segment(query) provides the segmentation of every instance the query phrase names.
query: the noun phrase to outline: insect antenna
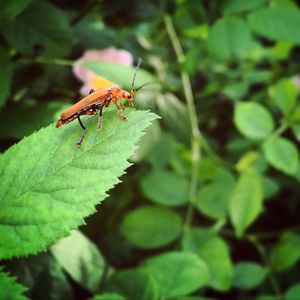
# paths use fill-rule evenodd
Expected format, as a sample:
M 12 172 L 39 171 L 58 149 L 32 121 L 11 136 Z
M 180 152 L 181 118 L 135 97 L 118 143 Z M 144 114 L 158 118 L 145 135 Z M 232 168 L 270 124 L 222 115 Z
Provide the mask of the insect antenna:
M 134 85 L 136 77 L 137 71 L 139 68 L 142 62 L 142 59 L 139 57 L 137 65 L 135 71 L 133 78 L 131 87 L 131 91 L 134 91 Z
M 159 80 L 153 80 L 148 82 L 147 82 L 143 84 L 137 88 L 135 89 L 135 93 L 136 92 L 141 89 L 145 86 L 151 84 L 155 82 L 159 82 Z

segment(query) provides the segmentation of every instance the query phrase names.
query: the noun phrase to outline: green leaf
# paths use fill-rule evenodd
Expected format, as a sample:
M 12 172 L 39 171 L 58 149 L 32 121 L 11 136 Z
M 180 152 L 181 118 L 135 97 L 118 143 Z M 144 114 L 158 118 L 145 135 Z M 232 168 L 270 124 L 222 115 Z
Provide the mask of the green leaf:
M 161 298 L 169 298 L 186 295 L 200 288 L 208 283 L 209 279 L 209 275 L 207 266 L 196 254 L 188 252 L 168 252 L 149 259 L 145 263 L 145 267 L 149 272 L 159 290 L 159 294 Z
M 116 292 L 121 295 L 126 299 L 135 300 L 154 300 L 158 299 L 158 293 L 157 288 L 153 280 L 147 271 L 143 269 L 131 269 L 123 271 L 119 271 L 112 275 L 107 284 L 104 288 L 107 291 L 112 292 Z
M 230 217 L 235 229 L 235 232 L 238 237 L 241 237 L 246 229 L 258 216 L 262 209 L 262 201 L 263 199 L 261 179 L 257 172 L 253 170 L 249 170 L 241 174 L 241 175 L 231 196 L 230 203 Z
M 296 234 L 289 232 L 285 232 L 282 236 L 280 240 L 272 250 L 271 255 L 271 262 L 274 268 L 278 271 L 282 271 L 293 266 L 300 258 L 300 236 Z
M 109 62 L 95 61 L 86 61 L 84 64 L 85 67 L 92 71 L 96 74 L 104 77 L 110 81 L 118 85 L 124 89 L 130 90 L 132 84 L 133 76 L 135 72 L 136 68 L 135 66 L 128 66 Z M 155 80 L 152 74 L 145 70 L 140 68 L 137 72 L 135 83 L 135 88 L 137 88 L 141 85 L 151 81 Z M 146 86 L 142 90 L 158 90 L 160 85 L 156 82 L 153 82 L 153 84 Z M 138 96 L 136 96 L 134 100 L 138 100 Z
M 97 118 L 85 116 L 82 121 L 89 128 L 83 144 L 80 148 L 74 146 L 82 131 L 79 125 L 74 122 L 57 129 L 52 125 L 39 131 L 12 147 L 0 156 L 0 197 L 1 201 L 0 220 L 0 258 L 6 258 L 34 253 L 44 250 L 46 246 L 53 244 L 56 240 L 69 234 L 71 230 L 84 223 L 83 218 L 95 212 L 95 205 L 107 197 L 106 192 L 119 182 L 118 178 L 130 164 L 126 161 L 132 154 L 144 130 L 157 116 L 149 112 L 133 110 L 127 113 L 127 122 L 122 121 L 115 111 L 106 112 L 103 117 L 104 128 L 100 131 L 96 131 Z
M 14 277 L 9 276 L 8 274 L 3 271 L 1 265 L 0 268 L 0 299 L 7 300 L 11 299 L 18 300 L 26 300 L 29 299 L 22 294 L 27 290 L 24 286 L 23 286 L 17 283 Z
M 266 276 L 266 270 L 260 265 L 256 263 L 250 262 L 241 262 L 234 266 L 234 277 L 233 284 L 236 288 L 248 290 L 248 289 L 252 289 L 258 286 L 259 285 L 265 280 Z
M 291 300 L 300 299 L 300 283 L 298 283 L 294 285 L 287 290 L 284 297 L 286 297 L 283 299 L 287 300 Z
M 139 247 L 148 249 L 160 247 L 168 244 L 176 239 L 179 235 L 181 231 L 181 226 L 182 226 L 180 217 L 174 211 L 158 206 L 143 206 L 129 212 L 124 219 L 121 226 L 121 231 L 132 244 Z
M 212 232 L 208 230 L 197 228 L 193 228 L 189 231 L 187 231 L 183 237 L 183 249 L 194 252 L 207 264 L 210 275 L 208 285 L 215 289 L 219 291 L 227 291 L 231 286 L 232 279 L 233 275 L 233 269 L 228 246 L 225 241 Z
M 0 128 L 5 128 L 5 130 L 0 131 L 0 138 L 4 139 L 7 138 L 20 139 L 33 133 L 34 131 L 46 126 L 59 118 L 59 112 L 71 105 L 72 104 L 65 102 L 54 101 L 46 103 L 39 103 L 29 104 L 19 103 L 17 104 L 13 103 L 9 103 L 5 108 L 1 110 L 0 115 Z
M 220 171 L 219 174 L 213 182 L 209 184 L 205 185 L 199 189 L 197 196 L 196 206 L 200 212 L 212 218 L 216 218 L 217 219 L 226 217 L 229 207 L 229 202 L 230 196 L 235 185 L 235 180 L 233 176 L 229 172 L 225 171 Z
M 263 148 L 264 154 L 268 162 L 275 168 L 289 175 L 295 174 L 297 170 L 299 161 L 299 155 L 296 147 L 293 143 L 288 140 L 284 138 L 278 137 L 272 137 L 263 144 Z
M 1 24 L 1 33 L 9 44 L 18 51 L 25 55 L 34 55 L 38 48 L 41 48 L 41 53 L 47 57 L 58 57 L 67 55 L 71 49 L 73 41 L 72 32 L 65 15 L 58 9 L 56 7 L 45 1 L 34 1 L 13 21 L 9 21 Z
M 96 292 L 99 286 L 99 284 L 103 275 L 105 262 L 97 247 L 79 231 L 73 230 L 71 235 L 58 241 L 58 242 L 51 247 L 51 252 L 65 271 L 77 282 L 83 286 L 83 287 L 92 292 Z
M 188 200 L 189 187 L 189 183 L 184 177 L 177 175 L 172 172 L 163 170 L 155 170 L 143 177 L 141 181 L 141 188 L 144 195 L 149 199 L 155 202 L 166 205 L 173 206 L 179 206 L 185 204 Z
M 262 183 L 264 198 L 266 199 L 271 198 L 277 194 L 280 188 L 280 186 L 277 181 L 271 178 L 272 177 L 262 176 Z
M 0 71 L 1 69 L 0 76 L 0 108 L 4 105 L 6 100 L 9 95 L 13 72 L 13 66 L 6 50 L 0 47 Z
M 236 17 L 229 17 L 218 20 L 216 24 L 214 24 L 209 33 L 207 44 L 207 48 L 209 52 L 212 56 L 221 60 L 227 61 L 237 59 L 241 59 L 247 56 L 251 47 L 253 42 L 251 32 L 247 24 L 243 20 Z
M 2 18 L 13 19 L 26 8 L 31 1 L 32 0 L 11 0 L 9 1 L 1 1 L 0 4 L 0 19 Z
M 271 115 L 263 106 L 258 103 L 252 102 L 243 102 L 239 103 L 235 106 L 234 117 L 234 122 L 240 133 L 247 137 L 251 139 L 255 139 L 260 140 L 265 138 L 273 131 L 274 127 L 273 119 Z
M 292 110 L 296 102 L 298 91 L 296 85 L 289 79 L 282 79 L 273 86 L 272 85 L 269 89 L 269 93 L 271 97 L 280 110 L 282 111 L 284 115 L 288 115 Z
M 89 300 L 127 300 L 124 297 L 118 294 L 114 293 L 104 293 L 106 294 L 96 295 L 92 298 Z
M 239 13 L 253 10 L 258 8 L 259 7 L 264 5 L 267 1 L 268 0 L 249 0 L 245 1 L 235 0 L 228 0 L 224 2 L 222 9 L 223 14 L 228 14 Z
M 300 38 L 298 30 L 300 26 L 300 13 L 298 9 L 281 7 L 275 7 L 271 8 L 265 8 L 254 12 L 248 16 L 248 24 L 256 33 L 272 40 L 281 41 L 285 41 L 292 42 L 296 44 L 300 44 Z

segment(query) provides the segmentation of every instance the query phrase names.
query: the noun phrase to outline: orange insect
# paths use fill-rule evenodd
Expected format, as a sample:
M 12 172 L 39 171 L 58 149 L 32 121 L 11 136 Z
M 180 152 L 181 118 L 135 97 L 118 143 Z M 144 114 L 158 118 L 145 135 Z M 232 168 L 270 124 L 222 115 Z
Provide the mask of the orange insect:
M 61 113 L 61 118 L 56 122 L 56 127 L 59 127 L 72 121 L 75 119 L 78 119 L 79 123 L 83 130 L 80 138 L 76 145 L 80 146 L 86 134 L 87 129 L 83 124 L 80 118 L 81 115 L 95 115 L 99 110 L 98 125 L 98 129 L 102 129 L 102 113 L 103 107 L 108 107 L 112 101 L 116 106 L 119 114 L 122 119 L 126 121 L 126 117 L 122 112 L 125 108 L 122 102 L 124 97 L 126 99 L 129 105 L 133 106 L 133 99 L 135 92 L 142 88 L 145 85 L 143 85 L 136 89 L 134 89 L 134 84 L 136 76 L 137 71 L 141 63 L 141 59 L 139 59 L 133 78 L 130 92 L 125 91 L 119 87 L 115 86 L 107 88 L 101 88 L 96 90 L 92 89 L 88 95 L 78 102 Z M 120 98 L 120 105 L 117 103 Z

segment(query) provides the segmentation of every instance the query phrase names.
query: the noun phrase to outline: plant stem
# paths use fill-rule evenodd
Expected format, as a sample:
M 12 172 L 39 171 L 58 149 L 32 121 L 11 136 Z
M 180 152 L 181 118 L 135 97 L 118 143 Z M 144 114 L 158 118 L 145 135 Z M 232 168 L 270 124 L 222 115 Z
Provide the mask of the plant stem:
M 34 63 L 47 64 L 57 65 L 68 66 L 73 66 L 74 62 L 75 61 L 65 59 L 55 58 L 35 57 L 37 58 L 22 58 L 17 61 L 18 63 L 25 64 L 30 64 Z
M 200 131 L 198 127 L 198 121 L 196 111 L 190 80 L 188 74 L 184 70 L 180 70 L 181 77 L 184 93 L 186 100 L 189 117 L 192 131 L 191 143 L 192 161 L 192 167 L 190 187 L 189 195 L 189 199 L 185 221 L 186 227 L 190 227 L 193 217 L 194 209 L 194 205 L 196 201 L 196 196 L 198 183 L 198 179 L 199 167 L 201 155 L 201 138 Z M 164 20 L 167 32 L 171 41 L 171 43 L 175 52 L 178 63 L 181 64 L 185 61 L 185 57 L 173 24 L 171 19 L 169 15 L 165 15 Z

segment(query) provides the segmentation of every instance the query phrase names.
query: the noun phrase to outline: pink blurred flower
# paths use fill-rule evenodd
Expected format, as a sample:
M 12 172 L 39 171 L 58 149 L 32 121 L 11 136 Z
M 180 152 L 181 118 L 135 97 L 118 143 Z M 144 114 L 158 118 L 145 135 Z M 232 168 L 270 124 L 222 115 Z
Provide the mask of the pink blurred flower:
M 300 90 L 300 75 L 294 75 L 291 79 L 294 84 L 296 85 L 298 92 L 299 94 Z
M 95 74 L 95 73 L 89 70 L 84 67 L 84 63 L 87 61 L 102 61 L 109 62 L 131 66 L 133 63 L 133 57 L 128 51 L 124 50 L 119 50 L 115 48 L 111 47 L 103 50 L 87 50 L 83 55 L 83 56 L 76 61 L 73 67 L 73 72 L 76 77 L 83 82 L 83 86 L 81 87 L 80 92 L 83 95 L 87 95 L 92 88 L 96 89 L 107 86 L 111 86 L 111 82 L 104 78 Z

